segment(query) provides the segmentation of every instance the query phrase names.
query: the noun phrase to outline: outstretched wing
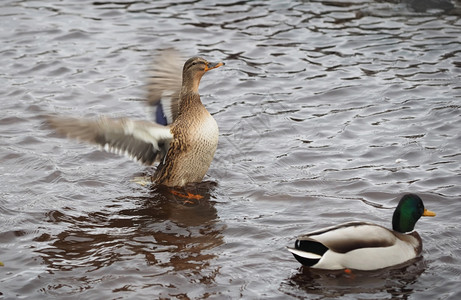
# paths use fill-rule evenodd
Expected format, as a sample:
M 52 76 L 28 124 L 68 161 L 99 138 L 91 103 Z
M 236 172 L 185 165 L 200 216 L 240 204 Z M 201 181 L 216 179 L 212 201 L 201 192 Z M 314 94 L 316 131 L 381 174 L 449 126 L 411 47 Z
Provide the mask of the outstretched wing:
M 156 122 L 164 125 L 171 124 L 177 117 L 179 110 L 179 95 L 182 83 L 182 64 L 183 60 L 178 52 L 173 49 L 168 49 L 160 52 L 156 57 L 149 72 L 148 85 L 148 102 L 156 111 Z
M 152 122 L 131 120 L 126 118 L 112 119 L 103 117 L 93 120 L 63 117 L 49 116 L 46 122 L 59 133 L 71 138 L 73 138 L 101 146 L 104 150 L 121 155 L 125 155 L 134 160 L 140 162 L 145 165 L 152 165 L 156 160 L 156 158 L 162 159 L 168 150 L 169 144 L 173 137 L 169 126 L 163 126 Z

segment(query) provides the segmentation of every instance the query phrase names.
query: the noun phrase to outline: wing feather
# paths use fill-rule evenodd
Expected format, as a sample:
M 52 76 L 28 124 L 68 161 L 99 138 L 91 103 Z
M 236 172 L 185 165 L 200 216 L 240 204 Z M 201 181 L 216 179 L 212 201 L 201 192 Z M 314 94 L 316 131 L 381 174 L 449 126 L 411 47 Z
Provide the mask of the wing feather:
M 156 109 L 156 122 L 163 124 L 171 124 L 176 118 L 179 112 L 179 95 L 182 83 L 182 64 L 183 60 L 178 52 L 173 49 L 167 49 L 160 52 L 156 57 L 149 72 L 148 91 L 148 104 Z
M 82 119 L 67 117 L 60 117 L 50 116 L 47 120 L 47 124 L 54 128 L 58 133 L 63 134 L 70 138 L 74 138 L 79 140 L 98 145 L 106 151 L 126 156 L 145 165 L 152 165 L 158 156 L 161 160 L 167 152 L 169 143 L 173 137 L 169 126 L 163 126 L 152 122 L 144 121 L 137 121 L 124 118 L 114 119 L 102 117 L 94 120 Z
M 396 241 L 396 237 L 393 232 L 386 228 L 375 224 L 363 222 L 350 222 L 322 230 L 309 233 L 298 237 L 298 240 L 311 240 L 320 242 L 331 250 L 338 253 L 346 253 L 353 250 L 361 248 L 384 247 L 388 247 L 394 245 Z

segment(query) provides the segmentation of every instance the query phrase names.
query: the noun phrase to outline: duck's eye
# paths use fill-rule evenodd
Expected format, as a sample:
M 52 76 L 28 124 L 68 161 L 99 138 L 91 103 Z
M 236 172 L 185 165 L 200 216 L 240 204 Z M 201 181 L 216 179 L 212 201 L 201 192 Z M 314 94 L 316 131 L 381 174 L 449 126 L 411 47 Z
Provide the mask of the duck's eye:
M 201 61 L 196 61 L 192 62 L 188 68 L 191 68 L 197 65 L 204 65 L 205 63 Z

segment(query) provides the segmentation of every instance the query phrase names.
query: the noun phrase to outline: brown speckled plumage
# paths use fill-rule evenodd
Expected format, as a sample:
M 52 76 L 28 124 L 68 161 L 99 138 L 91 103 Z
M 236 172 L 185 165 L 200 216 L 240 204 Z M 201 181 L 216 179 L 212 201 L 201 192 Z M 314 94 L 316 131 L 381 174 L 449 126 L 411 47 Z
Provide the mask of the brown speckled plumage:
M 69 137 L 100 145 L 106 150 L 120 154 L 124 154 L 147 165 L 151 165 L 157 159 L 161 160 L 152 178 L 156 183 L 172 187 L 179 186 L 202 181 L 211 163 L 217 147 L 219 132 L 217 123 L 203 105 L 198 92 L 199 83 L 203 75 L 208 71 L 223 65 L 223 63 L 211 63 L 198 56 L 187 60 L 183 67 L 182 84 L 179 94 L 179 101 L 171 101 L 172 105 L 179 105 L 179 108 L 170 108 L 174 115 L 172 124 L 165 126 L 146 121 L 135 121 L 128 119 L 111 119 L 102 117 L 97 120 L 90 120 L 62 117 L 48 117 L 48 124 L 55 128 L 57 132 L 65 134 Z M 177 115 L 174 111 L 178 111 Z
M 183 80 L 180 94 L 179 115 L 171 126 L 171 131 L 174 137 L 171 143 L 167 154 L 165 160 L 160 163 L 153 177 L 155 182 L 169 186 L 182 186 L 190 182 L 200 182 L 205 175 L 211 163 L 218 144 L 219 130 L 216 122 L 214 119 L 202 104 L 198 91 L 200 81 L 205 72 L 222 64 L 212 64 L 201 58 L 196 57 L 188 60 L 185 64 L 183 70 Z

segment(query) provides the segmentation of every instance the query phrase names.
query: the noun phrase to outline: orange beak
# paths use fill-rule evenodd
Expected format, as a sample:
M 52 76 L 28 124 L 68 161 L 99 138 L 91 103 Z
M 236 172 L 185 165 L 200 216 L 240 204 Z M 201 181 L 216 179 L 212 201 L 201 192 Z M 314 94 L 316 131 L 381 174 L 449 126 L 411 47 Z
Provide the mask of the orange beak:
M 208 62 L 208 63 L 205 67 L 205 72 L 219 67 L 225 65 L 225 63 L 221 62 L 216 63 L 212 63 Z

